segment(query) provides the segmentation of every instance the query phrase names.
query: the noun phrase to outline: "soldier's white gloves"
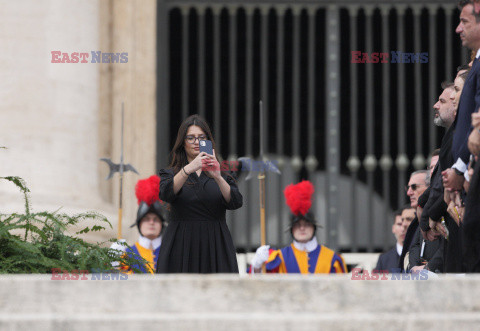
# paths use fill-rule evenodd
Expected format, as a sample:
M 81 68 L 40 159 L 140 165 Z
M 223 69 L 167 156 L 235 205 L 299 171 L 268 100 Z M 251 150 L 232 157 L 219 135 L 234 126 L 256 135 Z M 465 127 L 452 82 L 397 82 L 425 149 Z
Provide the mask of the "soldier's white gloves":
M 251 264 L 254 269 L 258 269 L 261 268 L 264 263 L 268 260 L 269 254 L 269 250 L 270 246 L 269 245 L 265 245 L 258 248 L 251 262 Z

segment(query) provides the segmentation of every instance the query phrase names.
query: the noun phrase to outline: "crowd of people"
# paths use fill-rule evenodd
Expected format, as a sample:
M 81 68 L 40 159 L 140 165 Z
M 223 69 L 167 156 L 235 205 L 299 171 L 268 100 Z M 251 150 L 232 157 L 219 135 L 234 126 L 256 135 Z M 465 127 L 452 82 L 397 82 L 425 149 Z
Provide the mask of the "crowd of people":
M 480 7 L 472 0 L 463 0 L 459 2 L 460 22 L 456 29 L 462 41 L 462 45 L 472 51 L 472 62 L 458 67 L 455 81 L 441 83 L 442 91 L 433 107 L 434 124 L 446 130 L 438 149 L 432 151 L 428 168 L 412 172 L 405 190 L 410 202 L 395 213 L 392 228 L 396 241 L 396 246 L 379 257 L 376 270 L 395 272 L 418 272 L 424 269 L 437 273 L 480 272 L 480 164 L 477 160 L 480 150 L 480 74 Z M 140 235 L 139 242 L 125 250 L 127 254 L 136 254 L 148 262 L 145 266 L 123 266 L 130 270 L 164 273 L 238 273 L 235 248 L 226 223 L 225 214 L 227 209 L 233 210 L 242 207 L 243 199 L 232 174 L 222 170 L 215 152 L 215 142 L 207 122 L 198 115 L 192 115 L 183 121 L 178 131 L 177 138 L 171 154 L 171 164 L 158 175 L 137 184 L 139 207 L 136 223 Z M 347 269 L 343 258 L 332 250 L 318 243 L 315 235 L 318 225 L 310 208 L 314 188 L 311 182 L 303 181 L 285 188 L 284 194 L 291 213 L 290 231 L 293 244 L 280 249 L 270 249 L 269 244 L 258 248 L 251 263 L 250 273 L 266 272 L 289 273 L 346 273 Z M 200 150 L 199 141 L 211 140 L 213 148 L 212 155 Z M 164 229 L 168 218 L 171 224 Z
M 480 13 L 475 10 L 474 1 L 463 0 L 459 2 L 460 10 L 460 22 L 456 29 L 462 41 L 462 45 L 472 51 L 472 61 L 467 65 L 459 66 L 454 82 L 442 82 L 443 90 L 434 106 L 434 124 L 446 128 L 440 148 L 432 153 L 429 169 L 412 172 L 406 189 L 410 200 L 410 205 L 402 208 L 402 229 L 394 227 L 394 233 L 397 239 L 396 255 L 391 252 L 384 253 L 380 256 L 376 269 L 381 270 L 416 272 L 423 269 L 438 273 L 480 272 L 480 242 L 479 183 L 480 170 L 477 161 L 480 150 L 480 88 Z M 403 214 L 409 207 L 416 212 L 413 221 L 403 218 Z

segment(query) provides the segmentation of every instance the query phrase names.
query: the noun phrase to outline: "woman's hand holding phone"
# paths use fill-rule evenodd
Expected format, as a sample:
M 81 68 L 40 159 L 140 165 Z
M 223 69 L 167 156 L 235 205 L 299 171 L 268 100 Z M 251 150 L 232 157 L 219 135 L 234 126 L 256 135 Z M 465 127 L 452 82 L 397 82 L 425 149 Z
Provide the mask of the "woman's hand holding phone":
M 218 178 L 221 176 L 220 169 L 220 165 L 215 156 L 215 151 L 213 150 L 212 149 L 213 155 L 206 154 L 206 158 L 207 157 L 205 160 L 206 164 L 206 170 L 211 174 L 213 178 Z
M 206 163 L 206 161 L 208 158 L 208 154 L 207 154 L 204 152 L 200 152 L 195 159 L 191 161 L 188 165 L 185 166 L 186 171 L 190 174 L 199 170 L 203 168 Z

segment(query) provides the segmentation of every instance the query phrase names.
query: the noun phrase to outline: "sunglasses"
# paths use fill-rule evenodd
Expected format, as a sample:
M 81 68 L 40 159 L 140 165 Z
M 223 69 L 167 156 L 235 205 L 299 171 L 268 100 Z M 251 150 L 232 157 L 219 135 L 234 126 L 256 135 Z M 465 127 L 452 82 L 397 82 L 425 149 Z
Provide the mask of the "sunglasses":
M 416 191 L 416 189 L 420 186 L 425 186 L 425 184 L 411 184 L 413 185 L 409 185 L 405 186 L 405 191 L 409 192 L 408 191 L 410 187 L 413 190 L 411 191 Z

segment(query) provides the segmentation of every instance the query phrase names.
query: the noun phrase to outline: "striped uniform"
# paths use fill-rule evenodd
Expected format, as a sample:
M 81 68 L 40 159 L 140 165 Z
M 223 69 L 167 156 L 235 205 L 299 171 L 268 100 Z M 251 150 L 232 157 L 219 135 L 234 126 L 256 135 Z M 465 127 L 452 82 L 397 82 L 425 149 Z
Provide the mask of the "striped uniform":
M 161 245 L 154 250 L 149 249 L 142 246 L 137 241 L 134 246 L 129 247 L 126 249 L 126 253 L 136 257 L 135 258 L 140 262 L 141 260 L 132 253 L 139 255 L 149 263 L 144 265 L 141 263 L 132 266 L 139 270 L 143 273 L 151 273 L 151 274 L 155 273 L 158 258 Z M 128 268 L 128 273 L 134 273 L 133 268 Z
M 347 269 L 343 258 L 332 250 L 322 245 L 318 245 L 313 251 L 308 252 L 297 249 L 292 242 L 291 245 L 278 250 L 270 250 L 269 258 L 266 262 L 266 268 L 268 272 L 287 273 L 300 273 L 304 274 L 323 273 L 346 273 Z

